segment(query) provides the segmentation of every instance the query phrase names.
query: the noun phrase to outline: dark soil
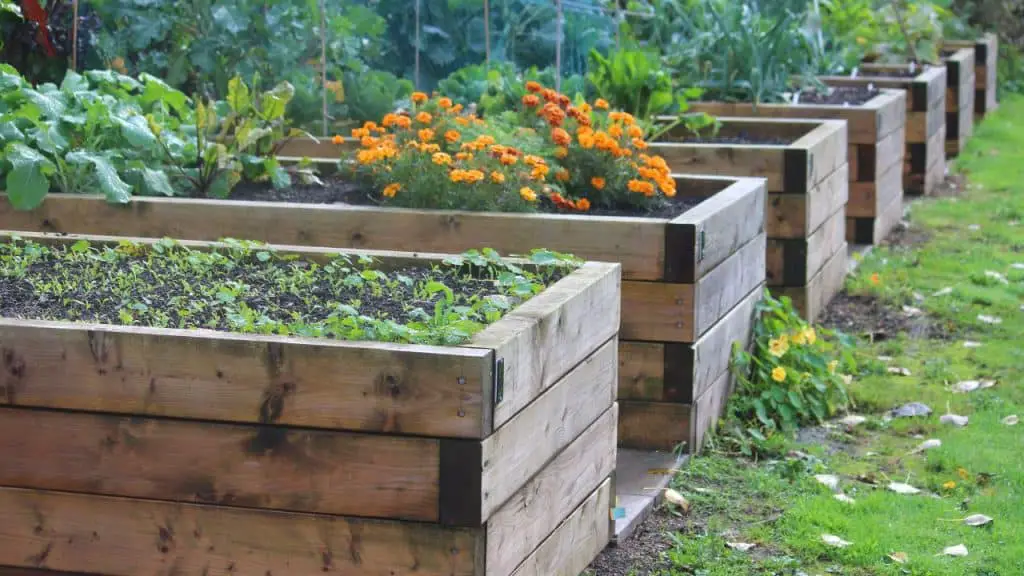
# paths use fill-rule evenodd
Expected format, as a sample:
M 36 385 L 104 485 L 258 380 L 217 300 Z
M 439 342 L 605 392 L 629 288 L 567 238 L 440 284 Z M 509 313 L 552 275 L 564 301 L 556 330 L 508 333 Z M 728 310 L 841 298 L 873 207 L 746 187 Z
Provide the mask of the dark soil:
M 879 70 L 873 69 L 859 71 L 858 78 L 914 78 L 926 70 L 920 66 L 916 66 L 913 71 L 908 68 Z
M 615 546 L 609 546 L 594 560 L 585 574 L 592 574 L 596 576 L 651 576 L 670 569 L 672 564 L 662 558 L 663 554 L 671 548 L 671 543 L 665 535 L 670 532 L 684 531 L 693 521 L 671 515 L 663 509 L 659 508 L 652 513 L 634 532 L 629 538 Z
M 864 87 L 834 87 L 827 92 L 807 91 L 801 93 L 798 101 L 800 104 L 837 105 L 860 106 L 878 96 L 880 90 Z
M 876 341 L 894 338 L 900 333 L 912 334 L 919 331 L 923 319 L 919 317 L 910 317 L 901 310 L 890 306 L 874 296 L 851 294 L 844 291 L 833 300 L 820 321 L 823 326 L 850 334 L 867 336 Z
M 772 136 L 757 135 L 745 133 L 732 136 L 685 137 L 669 140 L 673 142 L 688 143 L 713 144 L 740 145 L 789 145 L 795 140 L 791 138 Z
M 31 319 L 83 321 L 111 324 L 134 323 L 159 327 L 204 328 L 228 331 L 260 331 L 239 328 L 237 316 L 251 312 L 257 324 L 291 327 L 329 326 L 331 318 L 350 316 L 338 307 L 349 307 L 361 316 L 405 324 L 434 315 L 435 302 L 444 297 L 444 291 L 424 291 L 427 281 L 440 282 L 454 293 L 455 305 L 466 305 L 475 297 L 501 293 L 492 280 L 476 278 L 453 266 L 411 267 L 388 271 L 385 280 L 368 280 L 366 274 L 376 271 L 371 265 L 349 264 L 339 258 L 326 266 L 258 251 L 205 253 L 174 247 L 156 255 L 143 247 L 124 249 L 91 248 L 83 253 L 67 247 L 39 249 L 37 245 L 8 242 L 0 245 L 0 316 Z M 126 322 L 123 313 L 132 313 L 135 322 Z M 35 250 L 41 250 L 39 257 L 25 256 Z M 313 335 L 332 337 L 331 333 Z
M 362 206 L 378 206 L 383 205 L 363 187 L 338 176 L 323 178 L 324 186 L 300 184 L 281 189 L 275 189 L 268 183 L 241 182 L 232 192 L 228 200 L 243 201 L 255 201 L 309 204 L 344 204 Z M 633 207 L 617 208 L 592 207 L 586 214 L 593 215 L 639 217 L 657 219 L 674 218 L 693 208 L 706 198 L 685 196 L 685 190 L 680 190 L 680 194 L 671 199 L 666 199 L 651 210 L 641 210 Z M 545 203 L 540 206 L 542 211 L 548 213 L 560 213 L 581 214 L 578 212 L 563 212 L 551 204 Z

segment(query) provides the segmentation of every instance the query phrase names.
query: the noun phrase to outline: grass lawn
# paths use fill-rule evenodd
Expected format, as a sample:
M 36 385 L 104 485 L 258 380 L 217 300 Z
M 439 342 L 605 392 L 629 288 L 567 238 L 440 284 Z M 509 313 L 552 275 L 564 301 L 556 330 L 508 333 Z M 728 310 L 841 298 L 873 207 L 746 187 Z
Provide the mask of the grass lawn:
M 985 120 L 956 166 L 968 179 L 967 192 L 956 198 L 925 200 L 912 205 L 910 242 L 871 252 L 848 283 L 849 292 L 880 296 L 900 316 L 906 305 L 920 310 L 932 337 L 911 334 L 863 344 L 863 353 L 873 361 L 850 387 L 857 404 L 855 411 L 869 419 L 851 430 L 838 425 L 804 432 L 788 446 L 790 454 L 759 463 L 713 454 L 695 459 L 675 480 L 675 486 L 693 505 L 684 529 L 671 535 L 672 545 L 663 564 L 653 574 L 726 576 L 776 574 L 1007 576 L 1024 574 L 1024 421 L 1014 427 L 1003 422 L 1011 414 L 1024 418 L 1024 165 L 1024 98 L 1009 98 L 997 113 Z M 928 417 L 885 419 L 884 413 L 907 402 L 924 402 L 935 411 Z M 836 500 L 831 490 L 815 480 L 813 474 L 834 474 L 853 504 Z M 967 380 L 995 380 L 995 387 L 954 394 L 952 387 Z M 985 514 L 995 521 L 986 527 L 969 527 L 959 520 L 973 514 Z M 885 490 L 890 481 L 908 483 L 922 492 L 908 496 Z M 966 427 L 940 423 L 939 417 L 948 412 L 969 417 Z M 822 534 L 832 534 L 852 543 L 843 549 L 824 544 Z M 969 555 L 954 557 L 940 554 L 946 546 L 965 545 Z M 912 454 L 925 439 L 939 439 L 942 446 Z M 745 553 L 729 547 L 727 542 L 757 544 Z M 892 374 L 889 368 L 907 368 L 909 376 Z

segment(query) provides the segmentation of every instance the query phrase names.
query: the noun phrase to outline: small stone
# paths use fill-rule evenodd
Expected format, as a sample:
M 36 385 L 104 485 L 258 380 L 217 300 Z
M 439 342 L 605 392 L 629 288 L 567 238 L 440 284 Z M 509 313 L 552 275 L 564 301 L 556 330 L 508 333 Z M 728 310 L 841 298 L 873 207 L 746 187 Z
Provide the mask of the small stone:
M 895 417 L 906 417 L 927 416 L 932 413 L 932 409 L 928 406 L 919 402 L 910 402 L 894 410 L 890 413 Z

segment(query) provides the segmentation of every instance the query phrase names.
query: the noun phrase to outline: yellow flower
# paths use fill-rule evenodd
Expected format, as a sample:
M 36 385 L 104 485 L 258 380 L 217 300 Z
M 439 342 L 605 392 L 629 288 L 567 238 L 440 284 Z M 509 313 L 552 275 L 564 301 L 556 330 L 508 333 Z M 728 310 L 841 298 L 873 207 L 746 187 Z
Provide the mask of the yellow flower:
M 383 196 L 390 198 L 393 198 L 396 194 L 401 188 L 401 183 L 392 183 L 384 188 L 382 192 Z
M 789 341 L 787 335 L 782 335 L 780 338 L 771 340 L 769 344 L 769 351 L 772 356 L 777 357 L 781 357 L 785 355 L 789 348 Z
M 838 360 L 833 360 L 828 363 L 828 368 L 830 373 L 834 374 L 837 368 L 839 363 Z
M 957 474 L 964 480 L 968 480 L 970 475 L 968 471 L 964 468 L 960 466 L 957 470 Z
M 803 335 L 805 339 L 809 345 L 813 345 L 816 343 L 817 337 L 815 329 L 812 327 L 808 327 L 803 330 Z
M 780 366 L 776 366 L 771 372 L 771 376 L 774 381 L 779 383 L 783 382 L 786 378 L 786 369 Z
M 531 188 L 527 187 L 522 187 L 520 190 L 520 195 L 524 200 L 528 202 L 532 202 L 536 201 L 537 197 L 535 192 Z
M 556 158 L 561 159 L 565 159 L 568 155 L 568 149 L 565 147 L 557 147 L 554 154 Z
M 794 333 L 791 340 L 794 344 L 799 345 L 803 345 L 807 343 L 803 330 L 798 332 Z
M 453 159 L 446 153 L 441 152 L 437 152 L 432 155 L 432 160 L 434 164 L 445 166 L 450 165 Z
M 501 184 L 505 182 L 505 175 L 500 172 L 496 171 L 492 171 L 490 174 L 490 178 L 493 183 Z
M 942 486 L 945 490 L 953 490 L 956 486 L 956 482 L 951 480 L 944 483 Z

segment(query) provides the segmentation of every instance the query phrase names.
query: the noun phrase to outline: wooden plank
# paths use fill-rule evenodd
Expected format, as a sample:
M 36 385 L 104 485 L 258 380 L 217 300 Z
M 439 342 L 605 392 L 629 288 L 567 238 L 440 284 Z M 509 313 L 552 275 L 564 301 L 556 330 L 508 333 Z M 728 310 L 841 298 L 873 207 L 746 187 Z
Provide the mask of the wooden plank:
M 501 507 L 489 520 L 486 527 L 486 572 L 488 576 L 505 576 L 512 573 L 582 502 L 610 476 L 615 466 L 618 407 L 614 405 Z
M 615 497 L 612 480 L 608 479 L 599 486 L 513 573 L 513 576 L 579 576 L 606 546 L 610 540 L 612 531 L 609 516 Z
M 483 467 L 481 519 L 486 520 L 493 512 L 545 466 L 547 462 L 572 442 L 615 402 L 617 387 L 617 339 L 612 338 L 552 387 L 482 442 L 482 457 Z
M 651 450 L 674 450 L 682 443 L 686 443 L 688 448 L 691 441 L 690 432 L 691 405 L 687 404 L 637 401 L 624 401 L 619 403 L 620 407 L 618 438 L 618 447 Z
M 693 283 L 729 257 L 739 248 L 763 231 L 765 218 L 766 190 L 763 179 L 746 179 L 739 179 L 727 189 L 713 196 L 670 222 L 666 232 L 667 241 L 678 247 L 678 254 L 670 246 L 665 247 L 668 256 L 665 280 L 671 282 Z
M 818 274 L 804 287 L 790 287 L 777 289 L 777 297 L 786 296 L 792 299 L 795 308 L 807 321 L 814 321 L 826 308 L 831 299 L 842 289 L 847 272 L 847 246 L 845 243 L 829 260 Z
M 873 182 L 858 182 L 850 185 L 850 198 L 846 207 L 846 217 L 871 218 L 879 214 L 881 209 L 889 205 L 895 197 L 902 196 L 903 186 L 903 163 L 892 165 Z
M 625 340 L 683 342 L 693 338 L 696 306 L 695 296 L 696 286 L 692 284 L 674 284 L 658 282 L 637 282 L 627 281 L 622 283 L 622 323 L 620 337 Z
M 627 341 L 620 341 L 618 355 L 619 360 L 617 396 L 618 400 L 647 400 L 658 401 L 664 398 L 664 377 L 667 360 L 666 343 Z M 692 355 L 692 348 L 688 355 Z
M 199 574 L 293 575 L 333 573 L 379 575 L 405 574 L 414 565 L 418 573 L 436 576 L 476 576 L 483 545 L 480 530 L 447 529 L 427 524 L 310 515 L 6 488 L 0 488 L 0 563 L 15 566 L 82 571 L 112 576 Z
M 714 116 L 752 116 L 782 118 L 810 118 L 846 120 L 848 125 L 848 140 L 849 144 L 862 143 L 873 144 L 895 127 L 904 123 L 906 94 L 901 90 L 885 90 L 869 101 L 859 106 L 760 103 L 756 105 L 749 103 L 699 102 L 689 104 L 692 112 L 705 112 Z
M 932 103 L 927 111 L 913 112 L 909 112 L 907 117 L 906 134 L 906 143 L 912 143 L 925 142 L 940 129 L 939 128 L 945 125 L 944 98 Z
M 731 372 L 727 370 L 719 375 L 714 382 L 702 396 L 696 400 L 691 408 L 691 415 L 690 420 L 691 426 L 690 435 L 692 442 L 691 454 L 696 454 L 700 452 L 707 434 L 713 430 L 719 418 L 722 414 L 729 396 L 734 388 L 735 378 Z
M 838 210 L 807 239 L 767 239 L 766 280 L 769 286 L 804 286 L 819 271 L 824 263 L 845 240 L 846 213 L 842 210 Z
M 818 185 L 808 195 L 794 194 L 768 194 L 766 230 L 769 238 L 806 238 L 808 234 L 822 224 L 826 218 L 847 203 L 850 187 L 849 168 L 845 163 Z
M 693 328 L 684 341 L 694 341 L 720 320 L 753 289 L 764 281 L 766 249 L 766 236 L 762 233 L 739 250 L 725 262 L 702 279 L 696 287 L 694 300 L 696 307 Z
M 5 486 L 305 512 L 429 521 L 437 521 L 439 441 L 432 439 L 206 423 L 119 416 L 0 408 L 0 485 Z
M 856 145 L 851 147 L 848 156 L 851 160 L 850 182 L 871 182 L 893 165 L 902 164 L 905 153 L 905 126 L 900 126 L 885 136 L 877 143 L 870 145 Z M 858 170 L 852 169 L 855 164 Z
M 733 176 L 766 178 L 768 190 L 781 191 L 784 185 L 785 155 L 788 147 L 775 145 L 751 145 L 703 143 L 656 142 L 649 145 L 650 153 L 660 155 L 665 159 L 673 173 L 690 174 L 717 174 Z
M 445 253 L 458 253 L 487 244 L 504 254 L 525 254 L 542 247 L 597 261 L 622 262 L 625 277 L 653 280 L 662 278 L 665 264 L 665 219 L 625 217 L 414 210 L 343 205 L 320 205 L 174 198 L 136 197 L 129 205 L 111 205 L 97 196 L 50 194 L 39 208 L 27 212 L 15 210 L 8 202 L 0 201 L 0 227 L 13 230 L 97 234 L 213 241 L 226 237 L 258 240 L 274 244 Z M 679 195 L 687 195 L 687 182 L 694 181 L 702 192 L 707 178 L 680 179 Z M 719 181 L 724 189 L 730 180 Z
M 180 330 L 58 322 L 0 319 L 0 337 L 5 373 L 0 400 L 1 405 L 53 408 L 250 423 L 270 423 L 350 430 L 477 438 L 490 431 L 489 408 L 483 393 L 492 389 L 493 352 L 485 349 L 347 342 L 257 335 L 243 335 L 207 330 Z
M 851 244 L 863 245 L 870 244 L 877 244 L 886 238 L 891 231 L 902 218 L 903 214 L 903 198 L 901 197 L 879 212 L 879 216 L 872 218 L 847 218 L 847 242 Z
M 494 360 L 501 365 L 503 395 L 500 400 L 495 397 L 493 422 L 496 428 L 507 421 L 619 331 L 621 302 L 620 295 L 620 269 L 618 265 L 587 263 L 581 268 L 509 313 L 504 318 L 473 337 L 470 346 L 494 349 Z
M 0 576 L 90 576 L 90 575 L 78 572 L 60 572 L 31 568 L 6 567 L 0 566 Z
M 846 122 L 839 120 L 826 120 L 809 133 L 793 144 L 793 148 L 798 148 L 804 152 L 806 169 L 787 165 L 787 174 L 794 174 L 796 182 L 785 187 L 785 192 L 794 192 L 798 190 L 794 187 L 801 182 L 808 183 L 804 190 L 809 193 L 818 185 L 829 177 L 846 162 L 848 146 L 848 140 Z
M 689 393 L 684 395 L 686 402 L 692 402 L 704 395 L 713 385 L 718 376 L 729 368 L 732 354 L 733 343 L 738 342 L 747 343 L 750 339 L 756 305 L 763 298 L 764 287 L 762 283 L 752 290 L 717 324 L 693 345 L 694 357 L 692 373 L 694 383 L 689 387 Z

